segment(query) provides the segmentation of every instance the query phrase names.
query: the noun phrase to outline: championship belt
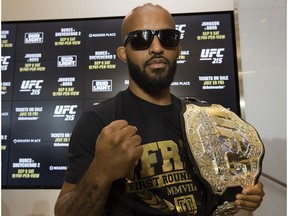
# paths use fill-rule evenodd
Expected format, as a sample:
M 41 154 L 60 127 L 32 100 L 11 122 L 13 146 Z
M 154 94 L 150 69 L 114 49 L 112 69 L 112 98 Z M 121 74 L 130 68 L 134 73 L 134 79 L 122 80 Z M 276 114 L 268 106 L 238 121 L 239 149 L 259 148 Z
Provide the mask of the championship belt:
M 195 168 L 196 174 L 205 187 L 208 192 L 207 197 L 208 201 L 207 206 L 207 215 L 234 215 L 236 208 L 234 204 L 236 194 L 241 192 L 244 187 L 251 187 L 257 182 L 261 172 L 262 162 L 264 155 L 264 146 L 256 130 L 249 124 L 237 116 L 236 114 L 220 105 L 216 104 L 209 105 L 198 102 L 193 103 L 182 100 L 181 124 L 184 138 L 187 144 L 187 148 L 189 156 Z

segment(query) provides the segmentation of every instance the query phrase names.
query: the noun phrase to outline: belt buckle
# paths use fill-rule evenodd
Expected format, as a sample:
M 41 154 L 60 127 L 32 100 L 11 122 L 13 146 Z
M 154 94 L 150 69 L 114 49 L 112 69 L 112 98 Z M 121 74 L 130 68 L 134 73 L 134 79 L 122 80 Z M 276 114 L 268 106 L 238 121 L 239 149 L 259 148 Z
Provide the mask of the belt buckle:
M 213 104 L 210 106 L 198 106 L 194 104 L 186 104 L 186 111 L 183 113 L 186 136 L 190 151 L 193 159 L 192 162 L 196 163 L 200 175 L 209 185 L 213 193 L 217 195 L 223 195 L 227 188 L 238 187 L 251 187 L 257 182 L 261 172 L 262 161 L 264 156 L 264 146 L 256 130 L 248 123 L 243 120 L 231 111 L 218 104 Z

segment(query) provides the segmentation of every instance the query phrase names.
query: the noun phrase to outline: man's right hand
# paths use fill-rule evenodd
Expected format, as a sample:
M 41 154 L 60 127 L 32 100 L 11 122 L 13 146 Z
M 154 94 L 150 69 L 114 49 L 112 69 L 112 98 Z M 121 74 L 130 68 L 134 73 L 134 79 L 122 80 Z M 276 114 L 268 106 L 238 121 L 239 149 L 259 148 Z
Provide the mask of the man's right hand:
M 141 137 L 137 133 L 137 129 L 135 126 L 129 125 L 127 121 L 123 120 L 116 120 L 111 123 L 107 126 L 103 128 L 97 139 L 96 143 L 95 156 L 92 164 L 94 164 L 97 169 L 97 173 L 102 173 L 102 177 L 106 177 L 110 181 L 118 180 L 117 179 L 128 176 L 134 169 L 142 155 L 143 151 L 143 147 L 141 145 Z

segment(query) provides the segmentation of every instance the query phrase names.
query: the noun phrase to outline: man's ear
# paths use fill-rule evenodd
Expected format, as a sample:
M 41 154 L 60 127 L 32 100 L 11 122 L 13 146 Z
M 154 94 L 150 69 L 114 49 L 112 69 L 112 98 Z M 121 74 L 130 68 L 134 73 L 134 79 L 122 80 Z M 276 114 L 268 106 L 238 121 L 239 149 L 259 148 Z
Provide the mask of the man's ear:
M 118 58 L 122 60 L 122 61 L 126 63 L 127 61 L 126 48 L 123 46 L 119 47 L 117 49 L 117 54 Z

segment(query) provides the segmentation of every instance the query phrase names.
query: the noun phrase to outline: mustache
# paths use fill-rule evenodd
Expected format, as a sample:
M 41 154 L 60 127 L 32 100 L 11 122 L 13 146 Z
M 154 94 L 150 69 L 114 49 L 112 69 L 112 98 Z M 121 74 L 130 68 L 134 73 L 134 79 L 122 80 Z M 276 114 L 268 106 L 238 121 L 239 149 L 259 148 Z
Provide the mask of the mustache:
M 160 62 L 170 65 L 170 61 L 168 59 L 161 55 L 155 55 L 153 56 L 145 62 L 144 66 L 146 67 L 148 65 L 154 62 Z

